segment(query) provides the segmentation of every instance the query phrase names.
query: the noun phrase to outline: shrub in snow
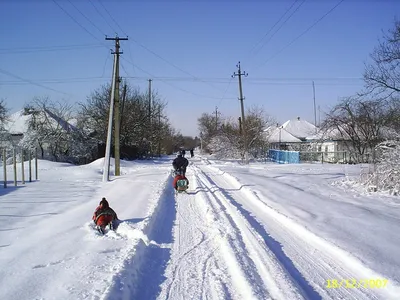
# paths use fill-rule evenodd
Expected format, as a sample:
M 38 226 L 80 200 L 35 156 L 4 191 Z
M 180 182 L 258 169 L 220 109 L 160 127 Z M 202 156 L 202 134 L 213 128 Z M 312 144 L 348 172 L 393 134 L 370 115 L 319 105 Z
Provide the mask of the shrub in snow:
M 400 140 L 389 140 L 379 144 L 376 148 L 376 161 L 375 165 L 374 170 L 368 177 L 365 183 L 369 190 L 376 191 L 378 190 L 388 192 L 395 194 L 399 194 L 400 188 Z
M 212 138 L 208 146 L 210 150 L 215 156 L 215 158 L 220 159 L 227 159 L 225 158 L 234 159 L 239 159 L 241 158 L 241 154 L 240 149 L 238 143 L 236 139 L 229 139 L 227 136 L 221 135 Z

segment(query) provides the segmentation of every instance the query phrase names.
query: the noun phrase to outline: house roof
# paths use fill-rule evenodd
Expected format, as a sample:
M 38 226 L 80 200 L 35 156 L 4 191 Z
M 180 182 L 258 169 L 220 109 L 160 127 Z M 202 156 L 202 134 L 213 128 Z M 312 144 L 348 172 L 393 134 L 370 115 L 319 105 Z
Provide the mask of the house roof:
M 305 120 L 301 119 L 299 117 L 292 119 L 285 122 L 282 126 L 282 127 L 292 135 L 297 138 L 302 140 L 306 138 L 315 134 L 317 130 L 317 127 Z
M 33 117 L 30 115 L 24 115 L 22 114 L 23 110 L 20 110 L 10 115 L 4 123 L 4 126 L 5 130 L 12 134 L 22 134 L 28 130 L 28 126 L 29 120 Z
M 281 126 L 279 127 L 275 127 L 270 133 L 267 138 L 268 142 L 273 143 L 280 143 L 278 142 L 284 143 L 297 142 L 301 142 L 301 140 L 297 138 L 290 133 Z
M 4 122 L 4 129 L 12 134 L 22 134 L 28 132 L 29 122 L 32 118 L 32 115 L 23 115 L 24 110 L 21 110 L 14 113 L 9 116 L 7 121 Z M 59 124 L 64 130 L 68 131 L 73 130 L 77 130 L 77 128 L 48 110 L 44 108 L 43 112 L 48 116 L 55 122 Z

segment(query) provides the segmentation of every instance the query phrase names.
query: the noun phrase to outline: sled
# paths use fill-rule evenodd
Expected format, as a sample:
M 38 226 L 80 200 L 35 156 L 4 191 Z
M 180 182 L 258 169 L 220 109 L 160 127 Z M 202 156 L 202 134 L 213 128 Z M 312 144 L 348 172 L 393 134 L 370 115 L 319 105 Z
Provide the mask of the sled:
M 179 193 L 186 191 L 188 188 L 187 180 L 183 179 L 181 179 L 177 181 L 177 186 L 176 191 Z

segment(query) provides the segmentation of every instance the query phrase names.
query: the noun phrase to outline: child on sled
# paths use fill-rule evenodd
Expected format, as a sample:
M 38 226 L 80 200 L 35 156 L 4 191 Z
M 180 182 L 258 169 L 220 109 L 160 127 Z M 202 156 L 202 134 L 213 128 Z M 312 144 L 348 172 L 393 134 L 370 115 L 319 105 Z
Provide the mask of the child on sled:
M 189 182 L 185 175 L 186 171 L 186 169 L 189 163 L 187 159 L 183 157 L 182 153 L 178 153 L 177 157 L 173 160 L 172 164 L 175 171 L 174 170 L 175 175 L 173 183 L 173 186 L 176 191 L 184 191 L 188 188 Z
M 119 220 L 114 210 L 110 207 L 108 202 L 105 197 L 103 197 L 99 204 L 100 205 L 96 208 L 94 213 L 92 219 L 96 225 L 98 230 L 102 233 L 104 234 L 105 233 L 105 229 L 108 225 L 111 230 L 113 230 L 115 226 L 115 221 Z

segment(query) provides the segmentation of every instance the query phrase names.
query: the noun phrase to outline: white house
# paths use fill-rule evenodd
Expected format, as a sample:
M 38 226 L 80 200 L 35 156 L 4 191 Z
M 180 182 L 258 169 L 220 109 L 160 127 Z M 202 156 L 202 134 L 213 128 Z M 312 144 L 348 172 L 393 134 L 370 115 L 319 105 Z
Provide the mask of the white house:
M 24 110 L 17 111 L 9 116 L 3 125 L 5 132 L 3 132 L 3 137 L 1 142 L 2 146 L 7 148 L 18 147 L 19 142 L 21 141 L 24 136 L 29 130 L 29 125 L 33 118 L 35 118 L 40 121 L 46 120 L 47 127 L 48 125 L 55 129 L 56 128 L 69 132 L 78 130 L 75 126 L 64 120 L 45 108 L 35 115 L 31 114 L 24 114 Z M 48 155 L 47 154 L 48 143 L 42 143 L 42 156 Z

